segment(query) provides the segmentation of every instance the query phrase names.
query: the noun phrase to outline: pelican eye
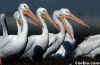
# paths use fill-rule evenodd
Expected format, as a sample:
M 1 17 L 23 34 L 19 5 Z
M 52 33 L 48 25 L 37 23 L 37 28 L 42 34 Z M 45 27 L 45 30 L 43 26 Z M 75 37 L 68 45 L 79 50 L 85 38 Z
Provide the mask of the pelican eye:
M 28 8 L 25 6 L 24 4 L 24 8 Z
M 47 11 L 43 10 L 44 13 L 47 13 L 45 12 Z

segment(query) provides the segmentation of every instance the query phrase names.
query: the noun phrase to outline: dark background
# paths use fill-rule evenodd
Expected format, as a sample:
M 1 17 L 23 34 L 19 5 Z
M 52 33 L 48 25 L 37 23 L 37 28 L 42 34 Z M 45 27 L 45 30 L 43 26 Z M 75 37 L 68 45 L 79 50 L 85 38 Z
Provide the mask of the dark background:
M 73 27 L 75 33 L 75 37 L 77 41 L 81 41 L 84 40 L 85 37 L 96 34 L 100 33 L 100 29 L 99 31 L 100 25 L 100 7 L 99 9 L 100 5 L 100 0 L 0 0 L 0 13 L 6 13 L 7 19 L 8 29 L 8 33 L 11 34 L 16 34 L 17 30 L 17 29 L 15 21 L 12 16 L 14 12 L 15 11 L 16 11 L 19 4 L 23 2 L 27 3 L 34 12 L 38 9 L 36 8 L 42 7 L 46 8 L 51 16 L 53 12 L 56 9 L 65 8 L 69 8 L 67 9 L 71 10 L 72 13 L 86 22 L 90 27 L 91 28 L 87 28 L 78 24 L 77 24 L 74 22 L 70 20 L 69 20 Z M 38 34 L 40 34 L 40 28 L 38 27 L 32 27 L 32 25 L 29 25 L 29 35 Z M 54 28 L 50 27 L 52 26 L 48 24 L 49 31 L 52 32 L 56 32 Z M 0 34 L 2 34 L 2 29 L 0 26 Z
M 5 19 L 7 19 L 8 31 L 9 34 L 16 34 L 17 32 L 16 22 L 15 21 L 12 16 L 15 11 L 16 11 L 19 4 L 23 2 L 27 3 L 34 12 L 38 9 L 36 8 L 42 7 L 46 8 L 51 16 L 53 12 L 53 11 L 57 9 L 63 8 L 67 8 L 75 15 L 80 18 L 87 23 L 90 27 L 91 28 L 87 28 L 82 26 L 78 24 L 77 24 L 71 20 L 69 20 L 73 27 L 75 33 L 73 34 L 75 34 L 75 38 L 77 41 L 79 43 L 85 39 L 86 37 L 97 34 L 100 34 L 100 29 L 99 31 L 100 25 L 100 0 L 0 0 L 0 13 L 5 13 L 7 18 Z M 72 58 L 68 58 L 66 59 L 59 59 L 55 60 L 47 61 L 42 62 L 34 63 L 34 65 L 63 65 L 61 64 L 65 65 L 69 65 L 66 63 L 72 62 L 77 60 L 72 60 Z M 40 30 L 42 30 L 40 28 L 35 26 L 29 25 L 29 35 L 38 34 L 40 34 Z M 6 64 L 5 62 L 5 65 L 33 65 L 33 63 L 29 62 L 31 61 L 27 62 L 17 61 L 19 62 L 15 62 L 14 64 Z M 48 22 L 48 27 L 50 32 L 55 32 L 55 33 L 57 32 Z M 0 23 L 0 35 L 2 35 L 2 28 Z M 80 62 L 82 59 L 83 58 L 79 58 Z M 9 62 L 11 62 L 10 59 Z

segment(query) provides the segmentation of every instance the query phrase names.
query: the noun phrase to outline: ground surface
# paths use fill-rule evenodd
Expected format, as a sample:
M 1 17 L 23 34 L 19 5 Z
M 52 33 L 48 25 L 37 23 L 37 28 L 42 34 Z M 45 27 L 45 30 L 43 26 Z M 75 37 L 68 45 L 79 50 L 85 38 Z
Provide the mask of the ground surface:
M 13 61 L 9 60 L 10 61 L 3 61 L 3 65 L 80 65 L 80 63 L 84 65 L 86 65 L 87 62 L 88 65 L 100 65 L 99 62 L 100 62 L 100 58 L 99 60 L 98 57 L 95 59 L 83 57 L 74 58 L 68 57 L 66 58 L 60 59 L 62 58 L 58 59 L 46 59 L 46 60 L 31 62 L 33 61 L 22 59 L 24 60 L 20 59 L 22 60 Z

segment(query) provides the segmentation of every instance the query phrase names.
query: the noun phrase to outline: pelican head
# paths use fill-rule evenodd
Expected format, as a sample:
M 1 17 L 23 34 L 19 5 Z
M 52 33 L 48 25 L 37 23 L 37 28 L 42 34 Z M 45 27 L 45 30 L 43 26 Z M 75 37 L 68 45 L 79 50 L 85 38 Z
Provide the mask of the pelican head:
M 58 27 L 54 21 L 52 20 L 47 11 L 45 8 L 39 7 L 41 8 L 38 8 L 36 12 L 40 18 L 47 20 L 53 25 L 57 28 L 55 29 L 58 29 Z
M 53 14 L 58 18 L 62 18 L 64 16 L 62 16 L 60 11 L 56 10 L 55 10 Z
M 57 10 L 55 10 L 53 14 L 63 23 L 64 23 L 64 19 L 62 15 L 61 16 L 61 12 Z
M 21 11 L 23 16 L 29 16 L 34 22 L 34 23 L 30 21 L 27 21 L 30 23 L 34 25 L 35 24 L 37 23 L 35 22 L 39 22 L 38 18 L 36 17 L 34 13 L 30 10 L 29 6 L 25 3 L 21 3 L 18 8 L 19 11 Z
M 24 10 L 29 9 L 29 7 L 26 3 L 22 3 L 20 4 L 18 9 L 20 9 L 24 11 Z
M 72 36 L 69 28 L 65 23 L 64 16 L 66 16 L 65 13 L 63 17 L 62 14 L 60 11 L 56 10 L 55 9 L 54 14 L 60 21 L 60 23 L 61 21 L 63 25 L 65 30 L 66 30 L 72 40 Z
M 67 16 L 68 15 L 69 16 L 71 12 L 70 11 L 70 10 L 66 8 L 63 8 L 59 10 L 61 11 L 63 16 Z
M 45 8 L 39 7 L 41 8 L 38 8 L 36 12 L 39 16 L 43 17 L 42 14 L 47 14 L 47 10 Z
M 84 26 L 89 27 L 89 26 L 80 19 L 72 14 L 69 9 L 65 8 L 61 8 L 60 11 L 62 15 L 63 16 L 67 19 L 71 19 Z

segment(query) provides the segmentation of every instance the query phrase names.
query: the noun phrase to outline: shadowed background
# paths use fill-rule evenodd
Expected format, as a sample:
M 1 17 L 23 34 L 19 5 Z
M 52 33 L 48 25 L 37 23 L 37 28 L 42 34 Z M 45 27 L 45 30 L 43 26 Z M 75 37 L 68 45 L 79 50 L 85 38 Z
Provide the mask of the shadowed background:
M 51 17 L 53 12 L 56 9 L 64 8 L 68 8 L 73 14 L 80 18 L 87 23 L 90 27 L 91 28 L 87 28 L 78 24 L 77 24 L 71 20 L 69 20 L 73 27 L 75 34 L 75 36 L 76 40 L 80 42 L 81 41 L 85 39 L 85 37 L 96 34 L 100 33 L 100 29 L 99 31 L 100 25 L 100 10 L 99 5 L 100 7 L 100 1 L 98 0 L 9 0 L 11 1 L 7 0 L 0 0 L 0 13 L 6 13 L 8 29 L 8 33 L 11 34 L 16 34 L 17 30 L 16 23 L 12 16 L 14 12 L 15 11 L 16 11 L 19 4 L 23 2 L 27 3 L 34 12 L 36 12 L 37 8 L 42 7 L 46 8 L 48 11 Z M 40 34 L 40 30 L 42 30 L 40 28 L 35 26 L 29 25 L 29 35 L 38 34 Z M 56 34 L 55 28 L 51 27 L 53 26 L 49 24 L 51 23 L 47 23 L 48 25 L 49 31 L 51 32 L 55 32 Z M 0 25 L 0 33 L 2 36 L 2 31 L 1 24 Z
M 87 28 L 78 24 L 77 25 L 74 21 L 70 20 L 69 21 L 72 25 L 74 30 L 75 38 L 77 41 L 79 43 L 87 37 L 92 35 L 99 34 L 100 34 L 100 29 L 99 31 L 100 25 L 100 0 L 0 0 L 0 13 L 5 13 L 6 15 L 7 22 L 8 28 L 8 33 L 11 34 L 16 34 L 17 32 L 16 22 L 15 21 L 12 16 L 15 11 L 16 11 L 19 4 L 23 2 L 27 3 L 30 7 L 32 11 L 36 12 L 37 8 L 42 7 L 46 8 L 48 11 L 51 17 L 53 12 L 53 11 L 57 9 L 63 8 L 67 8 L 75 15 L 80 18 L 87 23 L 90 27 L 91 28 Z M 46 64 L 53 65 L 69 65 L 66 63 L 72 62 L 74 62 L 70 60 L 72 60 L 72 58 L 68 58 L 66 59 L 62 59 L 47 61 L 36 63 L 35 62 L 34 65 L 48 65 Z M 29 27 L 29 35 L 38 34 L 42 33 L 40 32 L 41 30 L 39 27 L 33 26 L 30 24 Z M 27 65 L 25 64 L 29 65 L 33 65 L 33 64 L 32 62 L 26 62 L 26 64 L 24 60 L 24 62 L 19 61 L 17 62 L 13 63 L 15 64 L 6 64 L 5 62 L 5 65 Z M 48 25 L 49 31 L 52 32 L 56 33 L 57 32 L 54 27 L 50 25 L 51 24 L 46 22 Z M 0 23 L 0 35 L 2 35 L 2 28 Z M 81 61 L 80 57 L 79 60 Z M 7 61 L 11 62 L 10 60 Z

